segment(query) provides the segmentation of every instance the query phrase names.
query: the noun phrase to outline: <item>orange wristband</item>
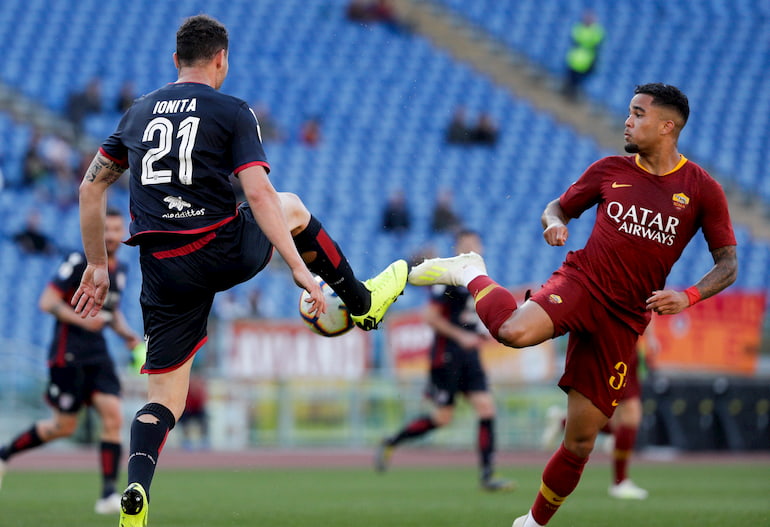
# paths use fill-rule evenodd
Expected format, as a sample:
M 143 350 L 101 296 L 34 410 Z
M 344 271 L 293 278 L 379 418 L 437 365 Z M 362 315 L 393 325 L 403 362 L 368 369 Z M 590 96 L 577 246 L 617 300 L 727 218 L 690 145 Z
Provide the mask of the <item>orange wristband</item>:
M 696 303 L 701 300 L 701 296 L 699 290 L 695 286 L 691 286 L 684 291 L 688 298 L 690 306 L 694 305 Z

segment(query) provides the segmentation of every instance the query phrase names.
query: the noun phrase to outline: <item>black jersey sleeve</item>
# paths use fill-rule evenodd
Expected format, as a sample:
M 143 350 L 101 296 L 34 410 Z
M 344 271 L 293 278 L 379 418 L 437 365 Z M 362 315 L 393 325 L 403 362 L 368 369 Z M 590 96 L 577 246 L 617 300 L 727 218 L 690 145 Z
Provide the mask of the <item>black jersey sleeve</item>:
M 129 111 L 125 113 L 116 129 L 103 143 L 99 149 L 100 152 L 114 162 L 123 167 L 127 168 L 129 164 L 128 161 L 128 151 L 121 138 Z
M 236 168 L 232 171 L 236 174 L 250 166 L 259 165 L 264 167 L 269 173 L 270 169 L 261 141 L 259 130 L 259 125 L 256 116 L 245 102 L 240 107 L 236 115 L 236 120 L 234 125 L 232 151 L 232 165 Z

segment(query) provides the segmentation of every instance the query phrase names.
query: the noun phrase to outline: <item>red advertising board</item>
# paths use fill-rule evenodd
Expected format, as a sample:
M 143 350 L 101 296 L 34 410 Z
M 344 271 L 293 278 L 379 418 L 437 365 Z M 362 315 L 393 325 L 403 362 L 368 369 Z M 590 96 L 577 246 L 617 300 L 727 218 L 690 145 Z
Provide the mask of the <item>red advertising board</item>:
M 489 377 L 494 382 L 537 382 L 551 380 L 556 374 L 554 343 L 550 341 L 529 348 L 515 349 L 504 346 L 491 338 L 481 349 L 482 361 Z M 386 330 L 387 348 L 391 365 L 399 377 L 406 378 L 425 377 L 428 371 L 429 352 L 433 339 L 433 331 L 423 320 L 420 311 L 392 313 L 388 318 Z
M 301 323 L 269 321 L 237 320 L 232 323 L 232 337 L 225 367 L 228 375 L 233 378 L 270 379 L 317 378 L 355 380 L 365 377 L 369 363 L 372 345 L 370 335 L 355 328 L 342 336 L 330 338 L 319 336 L 309 330 Z
M 748 292 L 728 290 L 695 305 L 676 315 L 655 317 L 654 334 L 659 343 L 660 351 L 655 360 L 657 367 L 662 369 L 695 372 L 714 372 L 747 375 L 756 373 L 762 325 L 766 303 L 766 292 Z

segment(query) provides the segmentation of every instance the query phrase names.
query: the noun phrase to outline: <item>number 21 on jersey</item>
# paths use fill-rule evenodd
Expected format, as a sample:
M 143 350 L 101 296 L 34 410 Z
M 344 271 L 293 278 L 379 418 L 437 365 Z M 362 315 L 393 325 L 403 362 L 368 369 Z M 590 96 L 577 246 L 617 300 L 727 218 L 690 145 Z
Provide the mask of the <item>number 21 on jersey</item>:
M 148 123 L 142 138 L 144 142 L 157 142 L 157 146 L 148 149 L 142 160 L 141 183 L 145 185 L 168 183 L 172 181 L 173 173 L 172 169 L 155 169 L 154 164 L 170 153 L 172 149 L 174 134 L 174 124 L 167 117 L 157 117 Z M 180 138 L 178 157 L 179 161 L 178 177 L 181 183 L 187 185 L 192 184 L 192 173 L 193 169 L 192 154 L 199 126 L 200 118 L 191 116 L 181 121 L 175 137 Z

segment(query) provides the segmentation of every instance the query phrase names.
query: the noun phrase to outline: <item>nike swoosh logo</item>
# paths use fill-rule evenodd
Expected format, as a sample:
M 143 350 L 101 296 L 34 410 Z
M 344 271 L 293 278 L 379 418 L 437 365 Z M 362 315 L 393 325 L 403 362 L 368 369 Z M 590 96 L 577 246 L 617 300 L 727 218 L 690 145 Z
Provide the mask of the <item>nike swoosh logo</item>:
M 626 187 L 630 187 L 633 185 L 629 184 L 622 184 L 615 182 L 613 182 L 611 186 L 613 189 Z
M 615 407 L 619 405 L 619 402 L 616 400 L 613 400 L 611 404 L 614 408 Z

